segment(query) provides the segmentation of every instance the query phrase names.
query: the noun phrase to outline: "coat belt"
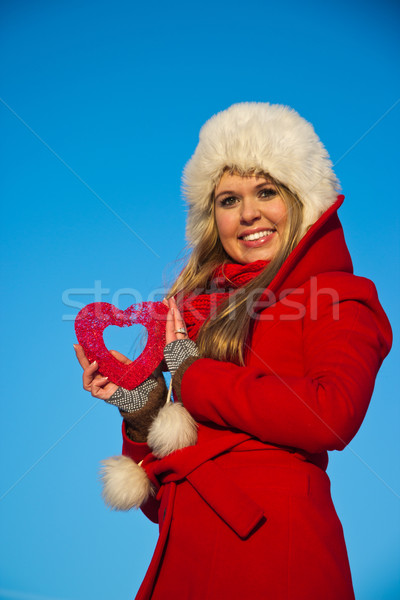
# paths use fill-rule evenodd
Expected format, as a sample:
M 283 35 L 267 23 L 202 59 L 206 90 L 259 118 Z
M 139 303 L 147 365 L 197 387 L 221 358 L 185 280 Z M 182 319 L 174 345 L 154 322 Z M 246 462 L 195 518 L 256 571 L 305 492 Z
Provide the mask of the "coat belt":
M 158 486 L 171 482 L 179 483 L 180 481 L 187 480 L 200 496 L 229 527 L 240 537 L 244 539 L 248 537 L 257 526 L 266 518 L 261 507 L 240 488 L 212 459 L 252 438 L 246 434 L 235 434 L 222 439 L 216 446 L 215 439 L 211 445 L 203 445 L 201 450 L 195 446 L 180 450 L 159 461 L 150 460 L 148 463 L 145 458 L 142 464 L 151 480 Z

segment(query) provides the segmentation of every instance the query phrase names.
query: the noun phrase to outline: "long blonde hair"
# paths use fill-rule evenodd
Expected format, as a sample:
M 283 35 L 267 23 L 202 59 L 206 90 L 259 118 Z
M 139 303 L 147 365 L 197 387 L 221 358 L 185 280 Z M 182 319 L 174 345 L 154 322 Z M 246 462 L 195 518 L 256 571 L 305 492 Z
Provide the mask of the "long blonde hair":
M 302 221 L 303 205 L 299 198 L 283 185 L 273 180 L 268 174 L 252 171 L 239 175 L 265 177 L 273 183 L 287 208 L 287 220 L 280 247 L 276 255 L 260 274 L 254 278 L 246 285 L 230 295 L 228 299 L 218 306 L 217 313 L 212 315 L 202 326 L 198 334 L 197 342 L 201 356 L 221 360 L 230 361 L 244 366 L 246 344 L 252 325 L 252 307 L 271 282 L 288 256 L 298 243 Z M 210 283 L 211 277 L 217 267 L 231 261 L 220 241 L 215 220 L 214 193 L 210 199 L 208 225 L 200 242 L 193 250 L 187 264 L 180 274 L 169 292 L 168 296 L 204 293 Z M 227 170 L 232 174 L 239 174 L 234 170 Z

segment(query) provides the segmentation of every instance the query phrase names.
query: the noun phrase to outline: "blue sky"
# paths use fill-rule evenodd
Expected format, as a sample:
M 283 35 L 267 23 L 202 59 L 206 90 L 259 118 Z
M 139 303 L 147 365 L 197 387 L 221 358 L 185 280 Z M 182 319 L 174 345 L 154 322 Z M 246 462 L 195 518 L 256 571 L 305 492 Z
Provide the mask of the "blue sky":
M 120 452 L 120 417 L 114 408 L 97 401 L 81 389 L 80 370 L 73 353 L 76 307 L 98 299 L 110 302 L 118 297 L 123 308 L 170 283 L 183 254 L 185 213 L 180 190 L 181 171 L 195 148 L 200 127 L 211 115 L 237 101 L 265 101 L 287 104 L 311 121 L 332 157 L 346 200 L 340 212 L 356 273 L 373 279 L 396 333 L 398 322 L 399 273 L 398 136 L 400 122 L 399 47 L 399 10 L 394 1 L 267 2 L 259 0 L 191 3 L 180 1 L 146 3 L 42 0 L 37 2 L 3 1 L 1 7 L 0 122 L 1 131 L 2 265 L 2 393 L 0 428 L 2 471 L 0 494 L 1 536 L 0 598 L 30 600 L 131 599 L 138 588 L 154 548 L 157 531 L 140 513 L 114 514 L 102 504 L 97 473 L 99 460 Z M 346 450 L 331 455 L 329 470 L 335 504 L 344 527 L 358 600 L 395 599 L 399 592 L 399 413 L 397 385 L 398 344 L 394 346 L 379 375 L 372 403 L 361 430 Z M 107 343 L 129 353 L 133 339 L 123 332 L 108 334 Z

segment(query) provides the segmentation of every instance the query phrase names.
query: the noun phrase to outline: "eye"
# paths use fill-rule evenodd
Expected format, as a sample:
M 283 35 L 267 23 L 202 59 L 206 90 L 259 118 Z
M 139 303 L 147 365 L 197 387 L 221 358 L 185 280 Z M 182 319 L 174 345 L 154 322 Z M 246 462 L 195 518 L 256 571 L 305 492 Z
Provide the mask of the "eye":
M 276 189 L 272 187 L 267 187 L 269 188 L 264 188 L 260 190 L 259 195 L 259 197 L 268 199 L 273 197 L 277 195 L 277 193 L 278 193 Z
M 223 207 L 229 207 L 234 205 L 238 200 L 238 198 L 234 196 L 229 196 L 219 200 L 218 204 Z

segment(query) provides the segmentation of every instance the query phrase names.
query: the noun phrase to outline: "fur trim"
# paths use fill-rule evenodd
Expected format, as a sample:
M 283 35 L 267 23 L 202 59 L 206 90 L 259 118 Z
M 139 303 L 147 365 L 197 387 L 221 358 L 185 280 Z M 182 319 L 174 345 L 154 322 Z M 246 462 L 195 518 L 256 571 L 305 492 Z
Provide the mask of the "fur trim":
M 103 482 L 103 491 L 102 493 L 105 503 L 113 509 L 118 510 L 128 510 L 134 507 L 139 508 L 148 498 L 152 491 L 151 483 L 144 469 L 137 464 L 129 457 L 120 455 L 102 461 L 101 478 Z
M 181 403 L 173 403 L 169 402 L 161 409 L 150 427 L 147 442 L 153 453 L 157 458 L 161 458 L 176 450 L 196 444 L 197 440 L 197 424 L 190 414 Z
M 241 174 L 253 169 L 258 169 L 269 174 L 272 178 L 285 185 L 300 198 L 304 205 L 303 224 L 302 234 L 335 202 L 340 185 L 333 171 L 329 155 L 310 124 L 291 108 L 276 104 L 249 102 L 236 104 L 217 114 L 207 121 L 200 131 L 199 142 L 194 154 L 187 164 L 183 176 L 183 188 L 189 207 L 187 226 L 187 237 L 190 244 L 196 246 L 203 234 L 209 220 L 209 209 L 211 195 L 221 176 L 224 168 L 229 167 L 235 168 Z

